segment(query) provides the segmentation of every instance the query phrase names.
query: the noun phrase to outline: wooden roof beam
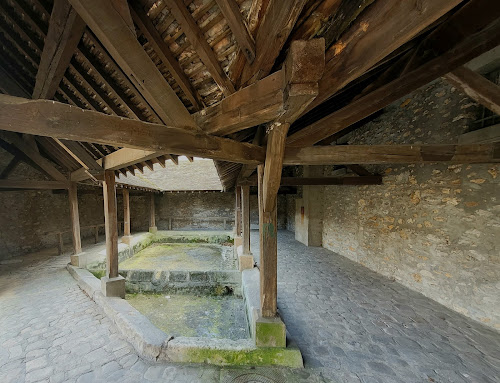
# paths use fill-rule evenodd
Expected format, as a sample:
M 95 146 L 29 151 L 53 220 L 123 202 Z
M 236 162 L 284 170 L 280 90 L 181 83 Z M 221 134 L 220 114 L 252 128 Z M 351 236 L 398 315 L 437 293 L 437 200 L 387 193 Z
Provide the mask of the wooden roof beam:
M 341 145 L 319 146 L 300 148 L 288 147 L 285 152 L 284 165 L 348 165 L 354 162 L 361 164 L 432 163 L 441 162 L 466 164 L 479 163 L 500 163 L 500 143 L 493 144 L 463 145 Z
M 446 80 L 454 86 L 462 91 L 474 100 L 493 112 L 500 115 L 500 87 L 491 81 L 479 74 L 463 66 L 457 68 L 445 76 Z
M 85 27 L 85 23 L 71 6 L 67 0 L 55 0 L 50 18 L 48 30 L 40 61 L 33 93 L 33 99 L 42 98 L 51 99 L 53 98 L 81 38 Z
M 244 22 L 238 5 L 235 0 L 216 0 L 216 1 L 230 28 L 240 48 L 248 63 L 251 64 L 255 58 L 255 43 L 253 38 Z
M 117 63 L 129 77 L 131 81 L 148 102 L 165 124 L 189 128 L 195 128 L 194 121 L 187 110 L 163 76 L 158 70 L 136 38 L 135 32 L 125 20 L 117 9 L 129 9 L 126 0 L 119 0 L 111 2 L 98 0 L 69 0 L 71 4 L 96 35 Z
M 193 48 L 198 54 L 201 60 L 208 70 L 215 81 L 219 86 L 225 95 L 227 96 L 235 92 L 234 86 L 220 65 L 215 54 L 206 39 L 203 33 L 182 0 L 171 0 L 167 3 L 174 17 L 180 25 L 183 31 Z
M 320 104 L 355 79 L 362 75 L 385 57 L 418 34 L 428 26 L 459 4 L 463 0 L 423 0 L 419 3 L 396 0 L 388 0 L 386 1 L 376 1 L 365 10 L 356 20 L 349 30 L 343 34 L 342 38 L 330 47 L 327 52 L 325 73 L 319 85 L 319 95 L 309 106 L 307 111 Z
M 90 173 L 95 174 L 102 172 L 104 170 L 88 152 L 77 142 L 64 140 L 60 140 L 54 137 L 54 141 L 60 145 L 64 150 L 84 168 Z
M 232 140 L 212 136 L 199 132 L 189 131 L 185 129 L 133 120 L 80 109 L 53 101 L 41 100 L 29 100 L 0 94 L 0 129 L 17 132 L 47 136 L 73 141 L 91 142 L 114 146 L 164 152 L 181 155 L 188 155 L 234 162 L 247 163 L 261 163 L 264 159 L 264 150 L 260 147 L 251 144 L 236 142 Z M 68 129 L 67 126 L 78 127 L 78 129 Z
M 250 64 L 247 63 L 243 69 L 240 82 L 243 86 L 251 84 L 267 76 L 271 71 L 275 61 L 281 51 L 299 16 L 307 0 L 289 0 L 284 2 L 279 0 L 271 0 L 267 8 L 262 22 L 257 32 L 255 43 L 256 56 L 254 61 Z
M 457 12 L 431 36 L 425 41 L 434 44 L 438 41 L 447 41 L 440 54 L 434 57 L 426 58 L 424 62 L 374 90 L 360 97 L 346 106 L 292 134 L 287 139 L 287 146 L 302 147 L 307 147 L 324 140 L 387 106 L 413 91 L 456 68 L 500 44 L 500 4 L 483 0 L 473 0 Z M 470 23 L 470 14 L 476 15 L 474 24 Z M 433 51 L 439 51 L 439 47 L 433 47 Z M 461 34 L 455 32 L 461 30 Z
M 14 146 L 19 150 L 38 166 L 45 173 L 49 176 L 55 180 L 60 181 L 66 181 L 67 179 L 64 175 L 57 170 L 51 163 L 23 141 L 21 137 L 14 133 L 8 132 L 0 132 L 0 138 L 3 140 L 8 142 Z
M 0 182 L 0 190 L 48 190 L 67 189 L 71 186 L 69 182 L 61 181 L 45 181 L 23 180 L 5 180 L 1 179 Z

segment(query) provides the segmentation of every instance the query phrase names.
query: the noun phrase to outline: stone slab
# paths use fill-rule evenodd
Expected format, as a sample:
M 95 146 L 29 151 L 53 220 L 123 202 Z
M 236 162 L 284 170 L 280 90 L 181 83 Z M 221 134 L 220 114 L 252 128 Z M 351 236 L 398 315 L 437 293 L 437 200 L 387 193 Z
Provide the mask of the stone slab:
M 278 317 L 272 318 L 268 318 L 260 317 L 256 320 L 255 329 L 255 343 L 257 347 L 286 347 L 286 327 L 283 321 Z
M 156 226 L 152 227 L 149 227 L 149 232 L 154 234 L 157 233 L 158 230 Z
M 122 236 L 121 241 L 126 244 L 129 245 L 132 243 L 133 237 L 133 236 L 129 235 L 131 236 Z
M 105 277 L 101 278 L 101 290 L 103 295 L 107 297 L 118 297 L 124 299 L 125 297 L 125 279 L 121 276 L 117 276 L 119 277 L 111 278 Z

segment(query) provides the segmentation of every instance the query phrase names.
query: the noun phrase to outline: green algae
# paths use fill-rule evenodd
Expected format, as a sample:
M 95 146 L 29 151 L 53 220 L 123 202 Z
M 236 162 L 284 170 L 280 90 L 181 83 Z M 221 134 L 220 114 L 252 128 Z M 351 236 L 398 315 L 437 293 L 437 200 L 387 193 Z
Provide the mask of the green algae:
M 127 294 L 126 299 L 129 303 L 145 316 L 157 327 L 169 335 L 177 336 L 236 339 L 248 339 L 249 335 L 243 300 L 232 296 L 217 297 L 209 296 L 150 294 Z
M 96 278 L 100 279 L 106 275 L 106 270 L 100 269 L 91 269 L 89 270 Z
M 221 254 L 221 249 L 219 245 L 212 244 L 172 243 L 167 244 L 154 244 L 138 252 L 132 257 L 120 262 L 120 268 L 130 270 L 175 270 L 196 271 L 223 270 L 228 267 L 223 261 Z

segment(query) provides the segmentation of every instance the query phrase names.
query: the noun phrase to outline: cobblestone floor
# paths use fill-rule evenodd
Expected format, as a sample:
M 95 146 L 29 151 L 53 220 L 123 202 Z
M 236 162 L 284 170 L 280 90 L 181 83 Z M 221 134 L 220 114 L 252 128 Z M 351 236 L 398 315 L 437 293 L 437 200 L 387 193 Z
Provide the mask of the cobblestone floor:
M 52 256 L 50 251 L 12 259 L 12 263 L 0 265 L 0 382 L 160 382 L 233 382 L 235 376 L 243 374 L 248 378 L 237 382 L 275 382 L 262 376 L 282 376 L 278 381 L 319 382 L 318 373 L 337 382 L 454 382 L 500 382 L 500 334 L 447 309 L 440 305 L 345 258 L 320 248 L 308 248 L 293 240 L 293 233 L 279 232 L 279 285 L 278 304 L 289 330 L 304 354 L 306 369 L 301 371 L 258 369 L 221 369 L 214 367 L 150 363 L 139 358 L 134 350 L 102 312 L 78 287 L 65 268 L 68 256 Z M 258 232 L 252 234 L 252 249 L 258 260 Z
M 294 240 L 294 233 L 284 231 L 279 233 L 278 256 L 278 305 L 289 331 L 298 344 L 303 354 L 306 368 L 319 369 L 323 374 L 340 382 L 385 382 L 454 382 L 500 382 L 500 334 L 445 307 L 344 257 L 322 248 L 309 248 Z M 251 238 L 253 254 L 258 261 L 258 232 L 253 230 Z
M 187 383 L 230 383 L 243 374 L 248 380 L 235 380 L 239 382 L 296 382 L 321 383 L 325 381 L 314 370 L 302 370 L 259 368 L 255 369 L 243 368 L 231 369 L 200 365 L 185 365 L 147 362 L 141 359 L 115 326 L 92 300 L 82 292 L 65 268 L 69 255 L 55 256 L 56 250 L 47 251 L 14 258 L 0 263 L 0 383 L 63 382 L 92 383 L 107 382 L 133 383 L 152 382 Z M 278 379 L 274 380 L 265 379 L 273 376 Z

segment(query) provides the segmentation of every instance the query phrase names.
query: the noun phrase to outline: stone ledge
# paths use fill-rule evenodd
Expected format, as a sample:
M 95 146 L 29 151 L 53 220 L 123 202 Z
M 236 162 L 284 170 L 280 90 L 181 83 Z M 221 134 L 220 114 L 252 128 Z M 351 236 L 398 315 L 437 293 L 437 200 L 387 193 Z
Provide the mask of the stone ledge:
M 125 299 L 105 297 L 100 290 L 100 281 L 87 270 L 78 268 L 68 264 L 67 269 L 81 287 L 103 310 L 116 325 L 122 333 L 132 344 L 139 355 L 146 359 L 190 363 L 203 363 L 223 366 L 232 365 L 277 365 L 295 368 L 303 368 L 303 363 L 301 354 L 298 348 L 294 346 L 286 348 L 258 348 L 251 339 L 236 341 L 225 339 L 197 338 L 182 337 L 174 338 L 166 334 L 153 325 L 146 317 L 134 308 Z

